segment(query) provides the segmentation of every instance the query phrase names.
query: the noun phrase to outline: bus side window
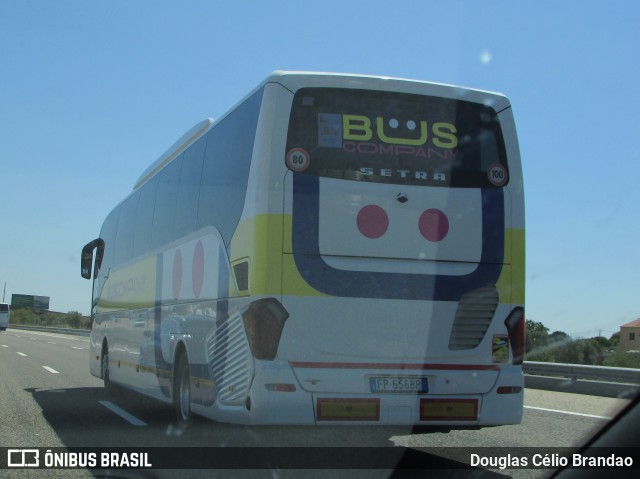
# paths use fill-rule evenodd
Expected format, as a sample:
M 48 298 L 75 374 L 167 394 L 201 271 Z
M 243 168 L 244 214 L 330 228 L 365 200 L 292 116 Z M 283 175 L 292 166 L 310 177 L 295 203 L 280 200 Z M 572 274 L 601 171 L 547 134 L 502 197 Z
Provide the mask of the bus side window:
M 136 222 L 138 215 L 138 205 L 140 193 L 136 192 L 121 204 L 116 236 L 115 247 L 115 264 L 122 264 L 132 259 L 134 246 L 134 234 L 136 226 Z
M 158 182 L 152 232 L 152 249 L 158 247 L 165 245 L 176 239 L 178 235 L 175 223 L 175 216 L 181 169 L 184 155 L 180 155 L 165 167 L 157 174 Z
M 175 216 L 175 225 L 181 236 L 191 233 L 196 229 L 200 188 L 205 150 L 207 146 L 206 137 L 202 137 L 185 151 L 179 183 Z
M 133 242 L 133 257 L 136 258 L 146 253 L 151 249 L 152 239 L 153 222 L 156 198 L 157 187 L 158 183 L 157 176 L 148 181 L 144 188 L 140 189 L 140 198 L 138 204 L 138 211 Z
M 98 271 L 95 272 L 96 277 L 101 271 L 108 271 L 113 264 L 115 247 L 115 243 L 119 212 L 119 207 L 109 214 L 104 223 L 100 233 L 100 237 L 103 242 L 103 255 L 102 262 Z
M 228 246 L 240 218 L 244 205 L 259 113 L 264 89 L 260 89 L 235 110 L 213 127 L 207 134 L 207 145 L 202 174 L 197 222 L 199 228 L 214 224 Z

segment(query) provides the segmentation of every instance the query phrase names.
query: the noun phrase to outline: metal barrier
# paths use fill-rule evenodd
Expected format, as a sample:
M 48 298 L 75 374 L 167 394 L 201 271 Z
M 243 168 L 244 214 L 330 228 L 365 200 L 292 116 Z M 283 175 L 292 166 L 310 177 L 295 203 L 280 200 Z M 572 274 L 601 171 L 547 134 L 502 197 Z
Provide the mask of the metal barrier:
M 90 330 L 86 330 L 67 328 L 57 328 L 51 327 L 37 326 L 21 325 L 9 324 L 7 328 L 12 329 L 35 331 L 47 332 L 83 336 L 90 336 Z
M 580 365 L 559 363 L 552 363 L 525 361 L 523 367 L 525 374 L 547 376 L 559 376 L 574 379 L 572 380 L 585 379 L 601 381 L 627 383 L 640 385 L 640 369 L 584 365 Z
M 525 375 L 525 388 L 539 389 L 607 397 L 632 398 L 640 392 L 640 369 L 612 367 L 524 361 L 523 368 Z

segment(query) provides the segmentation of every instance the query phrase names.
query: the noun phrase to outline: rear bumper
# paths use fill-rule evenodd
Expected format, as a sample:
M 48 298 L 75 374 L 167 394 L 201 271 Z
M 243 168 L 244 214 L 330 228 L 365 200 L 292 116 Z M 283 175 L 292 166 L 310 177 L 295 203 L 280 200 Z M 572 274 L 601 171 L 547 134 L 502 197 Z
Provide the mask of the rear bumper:
M 354 393 L 304 390 L 291 368 L 276 363 L 264 364 L 259 367 L 251 389 L 250 398 L 249 422 L 255 424 L 342 425 L 425 425 L 461 427 L 518 424 L 522 419 L 524 388 L 524 378 L 521 368 L 516 366 L 504 366 L 500 368 L 496 380 L 484 391 L 474 393 L 468 390 L 463 394 L 447 393 L 405 394 L 387 393 Z M 296 386 L 285 391 L 274 391 L 271 384 L 290 384 Z M 435 370 L 429 374 L 438 374 Z

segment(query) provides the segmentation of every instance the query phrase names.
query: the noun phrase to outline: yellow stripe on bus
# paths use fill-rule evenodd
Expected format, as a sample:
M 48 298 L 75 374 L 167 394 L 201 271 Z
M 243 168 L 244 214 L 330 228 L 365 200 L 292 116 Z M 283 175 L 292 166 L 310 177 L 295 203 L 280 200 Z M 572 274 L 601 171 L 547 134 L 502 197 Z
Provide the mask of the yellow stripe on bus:
M 154 307 L 156 299 L 156 274 L 157 262 L 156 257 L 152 256 L 129 266 L 111 272 L 104 284 L 98 304 L 98 313 L 109 311 L 141 309 Z
M 501 303 L 524 304 L 525 296 L 525 280 L 524 271 L 525 265 L 524 246 L 525 230 L 521 229 L 505 229 L 505 250 L 504 265 L 500 276 L 496 284 L 498 290 Z

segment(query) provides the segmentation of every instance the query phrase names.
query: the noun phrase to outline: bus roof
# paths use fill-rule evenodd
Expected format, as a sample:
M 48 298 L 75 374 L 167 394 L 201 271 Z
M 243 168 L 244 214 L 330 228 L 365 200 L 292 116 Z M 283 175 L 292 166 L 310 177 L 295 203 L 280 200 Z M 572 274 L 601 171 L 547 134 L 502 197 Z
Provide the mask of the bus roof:
M 277 83 L 294 92 L 302 87 L 319 87 L 365 89 L 432 95 L 484 104 L 490 106 L 498 112 L 510 107 L 510 102 L 503 94 L 465 87 L 417 80 L 380 76 L 336 73 L 284 71 L 274 71 L 265 82 Z
M 201 137 L 210 127 L 215 121 L 211 118 L 207 118 L 194 126 L 183 135 L 155 161 L 145 170 L 136 182 L 133 189 L 136 190 L 150 179 L 167 164 Z

